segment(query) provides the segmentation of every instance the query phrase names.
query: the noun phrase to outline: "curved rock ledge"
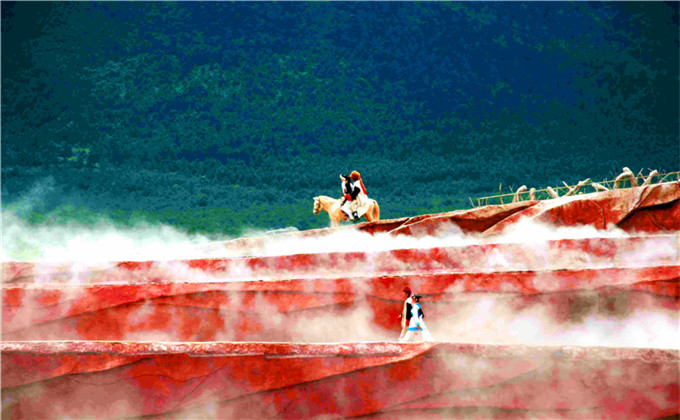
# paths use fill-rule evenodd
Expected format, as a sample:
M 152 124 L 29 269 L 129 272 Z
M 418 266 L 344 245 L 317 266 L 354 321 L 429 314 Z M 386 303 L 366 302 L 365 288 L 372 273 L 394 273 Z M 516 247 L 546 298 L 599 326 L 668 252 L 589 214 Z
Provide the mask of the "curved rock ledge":
M 559 346 L 503 346 L 451 343 L 398 344 L 392 343 L 340 343 L 318 344 L 274 343 L 144 343 L 122 342 L 2 342 L 3 417 L 11 418 L 160 416 L 164 418 L 230 418 L 236 415 L 247 418 L 375 415 L 398 418 L 411 416 L 413 410 L 434 409 L 442 414 L 477 418 L 501 411 L 543 416 L 559 414 L 568 417 L 581 414 L 616 417 L 626 412 L 659 418 L 677 411 L 679 350 Z

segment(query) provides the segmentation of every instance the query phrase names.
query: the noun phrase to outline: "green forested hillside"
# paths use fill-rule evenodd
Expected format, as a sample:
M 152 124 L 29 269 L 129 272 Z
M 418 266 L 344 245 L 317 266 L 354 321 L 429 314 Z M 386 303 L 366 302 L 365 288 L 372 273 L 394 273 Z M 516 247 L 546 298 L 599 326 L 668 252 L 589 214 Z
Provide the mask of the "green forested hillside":
M 36 223 L 109 219 L 119 223 L 166 223 L 194 232 L 235 235 L 248 229 L 309 228 L 327 226 L 327 218 L 311 214 L 313 195 L 340 196 L 338 174 L 357 169 L 362 173 L 370 195 L 379 201 L 384 219 L 470 207 L 468 197 L 493 194 L 501 183 L 507 192 L 523 184 L 537 188 L 585 179 L 613 178 L 624 167 L 677 171 L 680 150 L 678 132 L 678 3 L 350 3 L 2 2 L 2 207 Z

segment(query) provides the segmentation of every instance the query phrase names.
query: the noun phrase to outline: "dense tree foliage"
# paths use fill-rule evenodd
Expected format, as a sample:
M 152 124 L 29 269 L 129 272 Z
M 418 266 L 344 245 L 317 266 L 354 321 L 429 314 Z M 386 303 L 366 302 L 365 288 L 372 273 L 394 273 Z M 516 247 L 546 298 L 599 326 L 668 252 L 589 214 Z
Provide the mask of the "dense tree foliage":
M 339 196 L 338 174 L 360 169 L 370 194 L 380 202 L 383 219 L 468 207 L 468 197 L 492 194 L 502 184 L 506 192 L 523 184 L 538 188 L 586 178 L 610 179 L 620 168 L 678 170 L 678 148 L 678 4 L 655 2 L 588 3 L 310 2 L 272 3 L 160 2 L 2 2 L 2 204 L 35 222 L 103 216 L 124 224 L 141 218 L 197 231 L 237 235 L 246 228 L 322 227 L 328 219 L 310 214 L 313 195 Z

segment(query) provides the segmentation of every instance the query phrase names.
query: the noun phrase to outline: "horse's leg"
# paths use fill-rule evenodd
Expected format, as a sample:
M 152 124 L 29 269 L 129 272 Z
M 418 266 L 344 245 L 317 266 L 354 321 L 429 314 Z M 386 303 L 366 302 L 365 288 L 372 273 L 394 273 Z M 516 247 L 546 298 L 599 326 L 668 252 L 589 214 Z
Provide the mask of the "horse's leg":
M 365 219 L 369 222 L 372 222 L 378 220 L 378 216 L 376 215 L 377 211 L 375 204 L 374 203 L 364 215 Z
M 331 227 L 333 227 L 334 228 L 339 226 L 340 224 L 341 216 L 337 214 L 331 214 L 329 211 L 329 217 L 331 221 Z

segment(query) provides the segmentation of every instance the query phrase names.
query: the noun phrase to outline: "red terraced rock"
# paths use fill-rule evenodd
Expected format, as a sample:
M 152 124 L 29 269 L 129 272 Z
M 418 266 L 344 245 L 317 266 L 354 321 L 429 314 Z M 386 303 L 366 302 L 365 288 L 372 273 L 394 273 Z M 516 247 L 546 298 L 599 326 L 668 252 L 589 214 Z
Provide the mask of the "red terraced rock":
M 617 324 L 612 336 L 642 319 L 651 321 L 650 330 L 677 318 L 680 307 L 680 182 L 614 191 L 360 224 L 339 229 L 407 236 L 444 235 L 459 231 L 475 235 L 472 245 L 365 252 L 332 252 L 280 256 L 160 261 L 129 261 L 94 264 L 9 262 L 2 265 L 2 417 L 11 418 L 80 417 L 245 418 L 339 416 L 401 417 L 659 418 L 679 414 L 679 350 L 591 347 L 515 345 L 434 344 L 406 345 L 377 341 L 397 338 L 403 286 L 409 285 L 423 296 L 428 325 L 437 338 L 462 335 L 494 319 L 498 342 L 513 342 L 513 329 L 527 327 L 510 316 L 531 316 L 534 323 L 551 321 L 556 328 L 567 330 L 596 315 Z M 502 243 L 497 239 L 522 221 L 559 226 L 617 226 L 633 236 Z M 317 238 L 339 230 L 319 229 L 209 245 L 247 255 L 265 248 L 267 241 L 278 238 Z M 303 344 L 311 341 L 346 341 L 342 344 Z M 660 346 L 642 341 L 639 346 Z M 111 340 L 65 342 L 60 340 Z
M 603 229 L 612 224 L 628 232 L 651 232 L 676 231 L 680 230 L 680 181 L 638 187 L 583 194 L 540 201 L 528 201 L 499 205 L 486 206 L 473 209 L 399 219 L 399 224 L 393 221 L 371 224 L 358 225 L 359 229 L 374 232 L 388 232 L 419 236 L 436 234 L 450 225 L 455 225 L 466 233 L 494 234 L 504 231 L 522 219 L 529 219 L 558 226 L 567 226 L 588 225 Z
M 680 231 L 680 180 L 647 186 L 576 195 L 541 201 L 525 201 L 500 205 L 491 205 L 471 209 L 362 223 L 335 228 L 317 229 L 298 232 L 289 232 L 263 237 L 242 238 L 210 245 L 205 249 L 232 249 L 247 255 L 256 254 L 270 239 L 323 237 L 344 230 L 357 230 L 371 234 L 382 233 L 420 237 L 428 235 L 439 235 L 454 230 L 459 230 L 466 234 L 479 234 L 483 236 L 494 236 L 507 230 L 521 220 L 529 219 L 536 222 L 549 223 L 559 226 L 570 226 L 589 225 L 603 229 L 613 225 L 629 233 L 644 232 L 651 233 Z
M 136 284 L 217 281 L 239 282 L 258 280 L 269 281 L 308 278 L 339 278 L 398 275 L 402 276 L 448 272 L 475 272 L 542 271 L 580 268 L 593 269 L 612 267 L 677 265 L 680 246 L 680 236 L 676 233 L 671 234 L 635 236 L 618 238 L 600 238 L 568 239 L 521 243 L 486 243 L 461 246 L 403 249 L 369 252 L 339 252 L 243 258 L 203 259 L 180 261 L 115 262 L 88 267 L 83 264 L 67 264 L 21 263 L 21 276 L 12 277 L 16 263 L 3 263 L 6 283 L 26 284 L 28 288 L 54 283 L 69 286 L 121 283 Z
M 468 417 L 477 418 L 493 412 L 515 412 L 526 416 L 539 415 L 579 416 L 585 413 L 599 417 L 662 417 L 678 413 L 679 351 L 624 348 L 505 346 L 442 343 L 417 345 L 388 343 L 302 344 L 288 343 L 191 343 L 63 342 L 2 342 L 3 417 L 14 419 L 56 417 L 114 417 L 152 415 L 174 418 L 230 418 L 235 415 L 246 418 L 312 417 L 323 415 L 355 416 L 366 415 L 396 418 L 411 416 L 414 410 L 434 410 L 441 413 L 465 413 L 464 408 L 475 408 Z
M 387 340 L 400 327 L 396 319 L 401 310 L 401 289 L 407 284 L 426 297 L 429 319 L 435 321 L 445 318 L 461 300 L 487 299 L 493 293 L 500 301 L 522 296 L 521 302 L 540 302 L 559 322 L 569 321 L 561 314 L 579 292 L 605 294 L 612 288 L 618 290 L 627 312 L 644 294 L 647 308 L 676 310 L 680 307 L 678 247 L 678 234 L 616 238 L 594 238 L 551 241 L 535 244 L 494 243 L 459 247 L 382 251 L 180 261 L 115 263 L 96 267 L 90 272 L 80 265 L 76 276 L 88 278 L 86 284 L 71 284 L 66 264 L 55 265 L 39 274 L 41 283 L 32 282 L 37 276 L 24 267 L 22 276 L 2 285 L 2 338 L 7 340 L 74 339 L 105 340 L 138 339 L 146 334 L 162 340 L 202 341 L 223 340 L 292 340 L 301 336 L 314 341 L 328 336 L 299 331 L 305 323 L 324 314 L 335 317 L 337 323 L 359 316 L 368 320 L 370 333 Z M 31 270 L 44 270 L 45 266 L 37 263 Z M 341 332 L 338 337 L 353 339 Z M 542 299 L 548 293 L 552 300 Z
M 417 286 L 418 292 L 426 296 L 429 320 L 436 321 L 454 313 L 462 298 L 469 303 L 492 296 L 501 301 L 511 299 L 523 302 L 524 307 L 540 304 L 551 313 L 559 313 L 565 305 L 578 305 L 572 301 L 582 293 L 588 295 L 596 293 L 603 302 L 610 290 L 616 291 L 622 310 L 629 311 L 636 306 L 637 296 L 646 297 L 638 309 L 679 310 L 680 306 L 678 291 L 678 265 L 629 269 L 613 268 L 594 270 L 564 270 L 544 272 L 460 273 L 395 277 L 386 276 L 373 278 L 296 280 L 259 282 L 144 284 L 127 285 L 109 284 L 68 289 L 53 285 L 40 288 L 22 289 L 16 285 L 3 289 L 2 337 L 6 340 L 73 339 L 106 340 L 133 339 L 158 331 L 158 339 L 187 341 L 236 340 L 294 340 L 306 323 L 325 313 L 336 318 L 338 325 L 345 317 L 348 323 L 358 312 L 373 327 L 371 333 L 389 339 L 399 328 L 397 317 L 401 310 L 400 290 L 406 285 Z M 341 332 L 337 332 L 337 338 L 353 339 Z M 314 339 L 314 333 L 308 332 L 305 337 Z M 555 320 L 568 321 L 560 315 Z

